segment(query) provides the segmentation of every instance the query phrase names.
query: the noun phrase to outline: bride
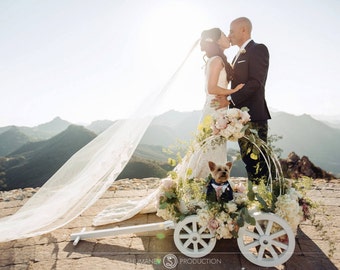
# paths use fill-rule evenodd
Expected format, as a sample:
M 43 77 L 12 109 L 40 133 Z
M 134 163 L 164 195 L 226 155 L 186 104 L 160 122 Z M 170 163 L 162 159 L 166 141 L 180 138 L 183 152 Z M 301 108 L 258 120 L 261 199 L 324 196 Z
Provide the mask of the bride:
M 224 50 L 230 47 L 230 39 L 218 28 L 213 28 L 202 32 L 200 43 L 201 51 L 204 51 L 207 58 L 205 71 L 206 79 L 205 89 L 206 95 L 206 100 L 201 114 L 200 122 L 204 121 L 207 116 L 213 116 L 217 109 L 211 106 L 216 96 L 227 96 L 240 90 L 245 84 L 239 84 L 233 89 L 227 89 L 229 81 L 232 79 L 233 71 L 231 66 L 228 62 L 224 52 Z M 209 175 L 208 161 L 211 160 L 218 164 L 223 164 L 226 162 L 227 154 L 226 141 L 217 147 L 208 147 L 195 149 L 195 153 L 189 156 L 187 155 L 176 170 L 180 170 L 179 175 L 185 174 L 188 169 L 192 170 L 190 177 L 204 178 Z M 226 109 L 218 109 L 222 111 Z
M 229 82 L 232 78 L 233 72 L 232 68 L 224 54 L 224 50 L 230 47 L 230 39 L 218 28 L 213 28 L 202 32 L 200 42 L 201 51 L 205 52 L 206 63 L 205 72 L 206 81 L 205 86 L 206 98 L 201 117 L 200 122 L 204 121 L 207 116 L 214 115 L 217 109 L 211 106 L 212 102 L 216 95 L 223 96 L 227 96 L 240 90 L 245 84 L 239 84 L 233 89 L 227 89 Z M 194 150 L 190 150 L 174 170 L 179 178 L 185 178 L 190 170 L 190 178 L 206 178 L 210 173 L 208 161 L 213 161 L 217 164 L 225 164 L 227 160 L 227 153 L 226 141 L 214 147 L 211 146 L 203 147 L 197 144 Z M 122 221 L 131 217 L 140 212 L 149 205 L 150 202 L 154 202 L 158 192 L 157 190 L 141 201 L 129 201 L 125 203 L 117 205 L 112 205 L 105 209 L 95 217 L 93 224 L 96 226 Z M 151 206 L 147 211 L 155 211 L 154 206 Z M 222 111 L 227 109 L 218 109 Z

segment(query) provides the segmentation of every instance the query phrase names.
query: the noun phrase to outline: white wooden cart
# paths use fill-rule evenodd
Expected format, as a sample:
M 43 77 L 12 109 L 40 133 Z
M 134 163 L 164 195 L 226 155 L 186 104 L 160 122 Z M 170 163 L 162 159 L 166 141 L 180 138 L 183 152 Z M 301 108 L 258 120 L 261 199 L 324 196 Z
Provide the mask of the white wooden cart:
M 289 224 L 283 219 L 277 215 L 272 213 L 255 212 L 249 213 L 255 220 L 255 225 L 247 224 L 239 228 L 237 240 L 238 246 L 243 256 L 253 264 L 264 267 L 272 267 L 283 264 L 290 259 L 294 252 L 295 248 L 295 235 Z M 86 232 L 85 229 L 78 233 L 71 234 L 71 240 L 73 240 L 75 246 L 81 239 L 107 237 L 122 234 L 137 233 L 142 232 L 174 229 L 173 237 L 175 245 L 180 252 L 188 257 L 197 258 L 203 257 L 209 254 L 214 248 L 217 240 L 216 234 L 207 228 L 200 225 L 198 216 L 195 214 L 186 217 L 177 223 L 171 221 L 167 221 L 156 223 L 92 231 Z M 279 161 L 272 152 L 270 156 L 276 166 L 276 171 L 283 171 L 278 169 L 280 165 Z M 254 146 L 256 146 L 261 154 L 265 157 L 261 149 L 253 142 Z M 266 161 L 270 173 L 271 170 L 268 162 Z M 270 182 L 273 178 L 270 174 Z M 278 177 L 278 179 L 283 179 L 283 177 Z M 212 139 L 210 137 L 205 140 Z
M 256 212 L 252 214 L 256 221 L 255 225 L 246 224 L 239 229 L 237 241 L 239 249 L 244 257 L 251 262 L 256 265 L 264 267 L 273 267 L 284 263 L 291 257 L 294 252 L 295 246 L 295 236 L 291 228 L 285 220 L 275 214 L 269 213 Z M 197 215 L 192 215 L 179 222 L 167 221 L 158 223 L 146 224 L 108 229 L 91 231 L 86 232 L 85 229 L 78 233 L 71 234 L 71 238 L 75 246 L 81 239 L 95 238 L 99 238 L 123 234 L 135 233 L 161 230 L 174 229 L 174 235 L 173 233 L 174 242 L 178 250 L 183 254 L 189 257 L 198 258 L 208 255 L 214 248 L 217 240 L 214 234 L 210 232 L 208 228 L 202 227 L 199 224 Z M 274 227 L 276 228 L 274 233 L 272 233 Z M 284 241 L 278 239 L 284 239 Z

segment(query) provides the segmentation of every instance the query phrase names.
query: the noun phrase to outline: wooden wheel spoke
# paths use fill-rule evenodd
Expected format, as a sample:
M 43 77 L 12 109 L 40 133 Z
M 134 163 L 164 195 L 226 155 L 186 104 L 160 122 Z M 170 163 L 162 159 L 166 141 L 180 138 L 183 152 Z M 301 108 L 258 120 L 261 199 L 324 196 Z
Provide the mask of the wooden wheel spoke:
M 205 232 L 207 228 L 205 227 L 201 227 L 200 229 L 199 227 L 198 233 L 201 234 Z
M 271 230 L 273 226 L 273 221 L 271 220 L 269 220 L 267 225 L 265 233 L 266 235 L 270 235 Z
M 259 250 L 257 260 L 262 260 L 263 259 L 263 255 L 265 250 L 265 247 L 261 245 Z
M 209 239 L 215 236 L 212 235 L 210 234 L 202 234 L 200 235 L 202 239 Z
M 278 247 L 282 249 L 287 250 L 288 246 L 288 245 L 279 241 L 273 240 L 272 242 L 274 246 Z
M 252 231 L 246 230 L 245 232 L 245 236 L 248 236 L 254 239 L 259 239 L 260 235 L 259 237 L 259 234 Z
M 277 232 L 276 232 L 271 235 L 270 234 L 271 239 L 279 238 L 280 237 L 284 235 L 286 235 L 286 231 L 285 230 L 281 230 Z
M 245 248 L 248 250 L 260 245 L 259 241 L 254 241 L 250 243 L 245 245 Z
M 183 245 L 186 249 L 192 242 L 191 242 L 189 238 L 188 241 L 187 239 Z
M 199 242 L 202 246 L 204 248 L 206 248 L 208 245 L 205 241 L 201 239 Z
M 273 259 L 276 260 L 278 259 L 278 254 L 277 253 L 271 245 L 268 249 L 268 250 L 272 256 Z
M 194 248 L 194 252 L 196 252 L 196 254 L 199 250 L 198 247 L 198 243 L 196 242 L 194 243 L 193 244 Z
M 258 232 L 259 235 L 264 235 L 264 232 L 262 228 L 258 222 L 256 222 L 256 228 Z
M 179 238 L 182 239 L 187 239 L 191 236 L 188 234 L 179 234 Z
M 183 229 L 188 233 L 191 234 L 193 231 L 186 225 L 184 227 L 183 225 Z
M 198 228 L 197 224 L 198 226 L 197 222 L 193 222 L 192 225 L 192 231 L 194 232 L 198 232 Z

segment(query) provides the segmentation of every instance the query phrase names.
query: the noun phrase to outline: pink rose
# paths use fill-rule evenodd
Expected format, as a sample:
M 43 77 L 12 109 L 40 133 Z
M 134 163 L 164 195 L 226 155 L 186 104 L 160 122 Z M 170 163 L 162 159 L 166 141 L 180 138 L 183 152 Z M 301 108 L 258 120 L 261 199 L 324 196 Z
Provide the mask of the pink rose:
M 220 130 L 216 128 L 215 124 L 213 127 L 213 134 L 215 135 L 219 134 Z
M 242 183 L 238 183 L 240 184 L 236 184 L 234 187 L 234 190 L 235 192 L 244 193 L 246 189 L 244 185 Z
M 242 123 L 246 123 L 250 121 L 250 116 L 248 112 L 244 111 L 243 113 L 242 111 L 242 118 L 241 116 L 242 120 Z
M 217 220 L 215 219 L 210 219 L 208 223 L 208 228 L 214 231 L 219 227 L 219 224 Z

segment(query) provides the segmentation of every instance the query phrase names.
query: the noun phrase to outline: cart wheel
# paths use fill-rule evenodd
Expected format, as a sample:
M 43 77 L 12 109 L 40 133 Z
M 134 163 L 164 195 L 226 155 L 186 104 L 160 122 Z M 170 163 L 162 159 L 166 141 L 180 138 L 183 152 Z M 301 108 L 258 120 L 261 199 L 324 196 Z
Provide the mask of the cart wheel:
M 295 236 L 291 228 L 287 222 L 277 215 L 269 213 L 258 213 L 254 214 L 256 222 L 255 226 L 247 224 L 239 229 L 238 238 L 237 240 L 239 248 L 245 258 L 246 257 L 250 262 L 263 267 L 273 267 L 284 263 L 291 257 L 294 252 L 295 246 Z M 275 232 L 271 232 L 273 228 L 275 228 Z
M 198 218 L 195 214 L 187 217 L 183 220 L 177 223 L 174 231 L 174 241 L 176 246 L 180 252 L 189 257 L 197 258 L 202 257 L 210 253 L 213 249 L 216 243 L 216 239 L 214 235 L 205 227 L 201 227 L 198 223 Z

